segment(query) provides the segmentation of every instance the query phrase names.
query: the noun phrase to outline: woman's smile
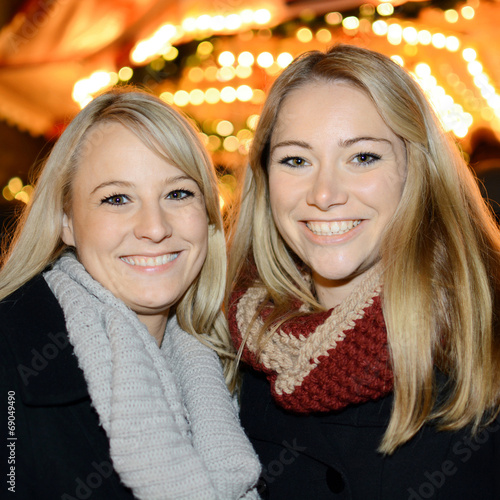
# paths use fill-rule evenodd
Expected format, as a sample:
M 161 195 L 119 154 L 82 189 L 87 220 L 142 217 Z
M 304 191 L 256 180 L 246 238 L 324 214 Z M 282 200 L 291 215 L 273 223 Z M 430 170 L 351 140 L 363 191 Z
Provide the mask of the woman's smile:
M 361 220 L 343 220 L 341 221 L 309 221 L 305 224 L 310 230 L 312 232 L 317 235 L 323 235 L 328 236 L 332 235 L 343 234 L 351 230 L 362 222 Z
M 138 255 L 134 256 L 120 257 L 122 261 L 133 266 L 146 267 L 154 267 L 161 266 L 173 261 L 179 256 L 179 252 L 174 253 L 168 253 L 154 257 L 150 256 L 140 256 Z

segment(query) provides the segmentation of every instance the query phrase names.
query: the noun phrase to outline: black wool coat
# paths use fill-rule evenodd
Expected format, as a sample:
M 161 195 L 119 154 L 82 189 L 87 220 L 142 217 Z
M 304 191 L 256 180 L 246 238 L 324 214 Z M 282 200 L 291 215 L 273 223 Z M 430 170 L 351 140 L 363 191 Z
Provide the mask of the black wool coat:
M 0 463 L 1 475 L 0 498 L 23 500 L 72 500 L 76 499 L 105 500 L 129 500 L 134 498 L 130 490 L 122 484 L 111 463 L 108 440 L 104 430 L 99 424 L 98 416 L 91 405 L 86 383 L 68 338 L 62 308 L 40 274 L 0 303 L 0 384 L 3 409 L 0 413 L 0 425 L 2 440 Z
M 439 499 L 444 500 L 500 500 L 500 419 L 473 437 L 465 430 L 458 432 L 439 432 L 430 425 L 426 426 L 411 440 L 396 451 L 393 455 L 384 457 L 376 451 L 385 431 L 390 415 L 392 395 L 377 401 L 352 406 L 344 410 L 321 415 L 299 415 L 288 412 L 277 406 L 272 399 L 269 384 L 263 375 L 248 368 L 244 375 L 241 396 L 241 420 L 263 465 L 263 472 L 259 484 L 259 492 L 263 499 L 278 500 L 310 499 L 401 500 Z

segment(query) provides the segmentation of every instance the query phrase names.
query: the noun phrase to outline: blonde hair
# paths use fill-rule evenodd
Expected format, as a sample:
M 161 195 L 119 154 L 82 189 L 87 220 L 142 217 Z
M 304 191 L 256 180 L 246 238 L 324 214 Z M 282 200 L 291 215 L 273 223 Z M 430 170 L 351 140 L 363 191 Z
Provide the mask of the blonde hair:
M 8 249 L 3 257 L 0 275 L 0 299 L 4 298 L 54 262 L 67 248 L 61 238 L 63 213 L 71 207 L 71 186 L 81 158 L 92 147 L 105 139 L 106 130 L 111 124 L 118 123 L 128 128 L 151 150 L 176 166 L 197 182 L 204 197 L 208 217 L 209 231 L 207 258 L 199 275 L 175 307 L 181 327 L 218 352 L 223 363 L 228 386 L 234 389 L 235 379 L 234 355 L 222 309 L 226 271 L 225 239 L 220 210 L 217 180 L 213 166 L 195 130 L 183 116 L 156 97 L 145 92 L 115 89 L 99 96 L 86 106 L 73 120 L 57 142 L 45 163 L 36 185 L 32 200 L 23 213 Z
M 407 178 L 401 200 L 391 225 L 386 231 L 381 251 L 384 284 L 383 307 L 394 376 L 394 403 L 391 419 L 379 451 L 390 453 L 414 436 L 424 423 L 435 419 L 441 429 L 454 430 L 472 424 L 473 431 L 497 413 L 500 393 L 500 338 L 494 312 L 498 305 L 500 268 L 500 233 L 480 194 L 476 181 L 454 143 L 443 131 L 434 113 L 418 85 L 408 73 L 388 58 L 375 52 L 349 45 L 336 45 L 326 52 L 312 51 L 299 57 L 280 75 L 271 88 L 257 127 L 243 189 L 237 221 L 230 238 L 229 284 L 235 289 L 255 262 L 259 281 L 275 305 L 273 316 L 265 324 L 290 316 L 290 301 L 299 299 L 310 304 L 317 310 L 323 309 L 300 279 L 295 256 L 290 252 L 275 226 L 270 208 L 267 172 L 271 137 L 282 103 L 289 93 L 314 81 L 325 82 L 343 81 L 364 92 L 373 102 L 384 121 L 405 144 L 407 158 Z M 448 374 L 447 388 L 437 388 L 434 367 Z

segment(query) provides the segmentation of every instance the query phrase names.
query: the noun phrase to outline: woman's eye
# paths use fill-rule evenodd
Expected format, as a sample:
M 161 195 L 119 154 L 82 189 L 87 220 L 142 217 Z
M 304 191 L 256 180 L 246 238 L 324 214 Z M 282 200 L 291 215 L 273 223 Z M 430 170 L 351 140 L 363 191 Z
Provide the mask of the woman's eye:
M 194 193 L 191 191 L 183 189 L 178 189 L 180 190 L 175 190 L 170 192 L 167 196 L 167 199 L 178 200 L 179 200 L 194 196 Z
M 303 167 L 309 165 L 309 164 L 304 158 L 300 157 L 287 157 L 280 160 L 280 164 L 288 165 L 288 166 L 297 168 L 298 167 Z
M 367 165 L 372 163 L 378 160 L 380 160 L 381 157 L 379 155 L 371 153 L 358 153 L 352 160 L 356 163 Z
M 104 203 L 112 205 L 117 206 L 125 204 L 129 202 L 129 198 L 125 195 L 120 194 L 116 194 L 109 197 L 104 198 L 101 203 Z

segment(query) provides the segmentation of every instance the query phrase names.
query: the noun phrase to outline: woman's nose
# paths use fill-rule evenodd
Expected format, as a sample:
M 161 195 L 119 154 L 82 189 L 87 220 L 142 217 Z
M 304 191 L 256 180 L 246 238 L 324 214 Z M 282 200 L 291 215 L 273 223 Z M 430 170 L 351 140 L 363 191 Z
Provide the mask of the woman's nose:
M 342 205 L 346 203 L 348 198 L 348 194 L 347 183 L 344 175 L 335 168 L 320 168 L 315 174 L 311 181 L 306 200 L 309 205 L 318 207 L 321 210 L 326 211 L 331 207 L 337 205 Z
M 165 210 L 158 204 L 149 204 L 141 207 L 135 215 L 135 223 L 134 230 L 135 236 L 139 239 L 148 239 L 155 242 L 159 242 L 166 238 L 172 236 L 173 228 L 169 221 L 169 217 Z

